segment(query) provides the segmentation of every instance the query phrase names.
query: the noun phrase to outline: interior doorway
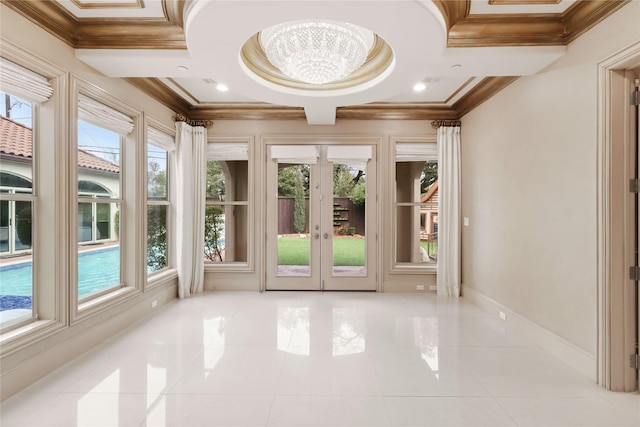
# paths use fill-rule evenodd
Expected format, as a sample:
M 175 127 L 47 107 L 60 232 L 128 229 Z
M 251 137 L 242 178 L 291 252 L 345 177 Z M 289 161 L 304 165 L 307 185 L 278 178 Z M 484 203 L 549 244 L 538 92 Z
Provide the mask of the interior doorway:
M 349 290 L 372 291 L 377 290 L 376 245 L 376 192 L 377 186 L 375 145 L 267 145 L 267 195 L 266 290 Z
M 640 43 L 636 43 L 602 61 L 598 66 L 599 109 L 598 166 L 598 355 L 598 382 L 605 388 L 616 391 L 637 391 L 639 386 L 638 359 L 638 344 L 640 329 L 639 309 L 640 297 L 638 290 L 637 272 L 640 261 L 638 257 L 638 242 L 640 234 L 638 227 L 638 108 L 635 101 L 636 80 L 640 79 Z

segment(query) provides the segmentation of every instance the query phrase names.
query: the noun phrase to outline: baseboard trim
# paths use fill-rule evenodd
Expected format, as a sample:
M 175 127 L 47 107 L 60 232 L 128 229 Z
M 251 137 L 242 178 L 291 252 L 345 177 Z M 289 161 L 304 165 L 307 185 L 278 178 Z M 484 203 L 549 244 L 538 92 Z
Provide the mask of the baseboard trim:
M 597 365 L 595 356 L 590 354 L 554 333 L 524 317 L 478 291 L 466 285 L 462 286 L 462 294 L 464 298 L 477 305 L 486 311 L 498 317 L 500 312 L 505 312 L 507 318 L 505 321 L 508 325 L 516 328 L 528 338 L 537 344 L 543 349 L 564 362 L 594 382 L 597 382 Z

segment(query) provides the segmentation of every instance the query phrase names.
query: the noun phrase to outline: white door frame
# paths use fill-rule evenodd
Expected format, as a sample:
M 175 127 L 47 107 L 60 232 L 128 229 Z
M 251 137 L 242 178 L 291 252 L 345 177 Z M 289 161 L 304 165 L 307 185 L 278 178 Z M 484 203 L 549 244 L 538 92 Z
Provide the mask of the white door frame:
M 266 162 L 270 162 L 268 146 L 273 145 L 315 145 L 319 146 L 340 145 L 372 145 L 374 155 L 372 167 L 368 165 L 367 172 L 368 182 L 376 189 L 380 187 L 378 181 L 380 162 L 375 161 L 375 153 L 379 153 L 381 137 L 359 136 L 335 136 L 317 135 L 294 136 L 289 135 L 285 136 L 266 136 L 262 138 Z M 380 223 L 376 218 L 380 218 L 380 206 L 377 195 L 377 190 L 373 190 L 367 198 L 367 204 L 372 206 L 367 221 L 367 242 L 372 242 L 366 246 L 376 248 L 372 251 L 367 251 L 367 279 L 376 285 L 364 287 L 357 283 L 359 278 L 361 282 L 363 277 L 346 277 L 342 279 L 343 283 L 335 287 L 327 286 L 324 290 L 371 290 L 380 291 L 380 284 L 378 279 L 380 275 L 380 249 L 377 239 L 379 233 Z M 264 285 L 260 290 L 268 290 L 267 279 L 269 264 L 269 241 L 265 238 L 264 251 Z M 265 215 L 264 223 L 265 231 L 269 229 L 268 219 L 271 215 Z M 344 288 L 344 281 L 354 280 L 353 286 L 349 286 L 349 289 Z M 265 186 L 268 185 L 266 177 L 269 168 L 265 166 Z M 273 209 L 265 197 L 266 209 Z M 341 281 L 340 277 L 336 280 Z
M 633 281 L 629 279 L 629 267 L 635 263 L 633 244 L 632 204 L 633 196 L 629 191 L 629 180 L 631 176 L 632 150 L 632 109 L 629 103 L 632 83 L 623 71 L 640 66 L 640 41 L 598 63 L 598 104 L 597 171 L 597 323 L 597 373 L 598 383 L 608 389 L 618 391 L 637 391 L 637 371 L 629 366 L 629 356 L 635 352 L 635 343 L 638 325 L 635 309 L 636 294 Z

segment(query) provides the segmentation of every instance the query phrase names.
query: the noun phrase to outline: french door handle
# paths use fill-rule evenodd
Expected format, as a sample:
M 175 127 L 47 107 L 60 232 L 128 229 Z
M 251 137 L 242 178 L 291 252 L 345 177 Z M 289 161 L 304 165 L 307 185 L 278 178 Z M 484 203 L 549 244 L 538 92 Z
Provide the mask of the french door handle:
M 315 233 L 314 236 L 315 239 L 319 239 L 320 236 L 319 233 Z
M 324 239 L 328 239 L 329 235 L 326 231 L 323 235 Z

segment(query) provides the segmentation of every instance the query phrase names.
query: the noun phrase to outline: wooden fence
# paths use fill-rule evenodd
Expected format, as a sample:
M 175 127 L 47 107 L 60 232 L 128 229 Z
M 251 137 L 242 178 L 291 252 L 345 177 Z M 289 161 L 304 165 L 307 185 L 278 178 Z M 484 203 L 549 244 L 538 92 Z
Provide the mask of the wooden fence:
M 365 205 L 355 205 L 349 198 L 334 198 L 334 234 L 338 234 L 340 228 L 348 229 L 352 226 L 354 234 L 365 235 Z M 278 200 L 278 210 L 279 214 L 278 221 L 278 234 L 293 234 L 297 233 L 294 227 L 294 197 L 280 197 Z M 303 233 L 309 233 L 308 215 Z M 305 209 L 307 213 L 309 208 L 309 200 L 305 198 Z

